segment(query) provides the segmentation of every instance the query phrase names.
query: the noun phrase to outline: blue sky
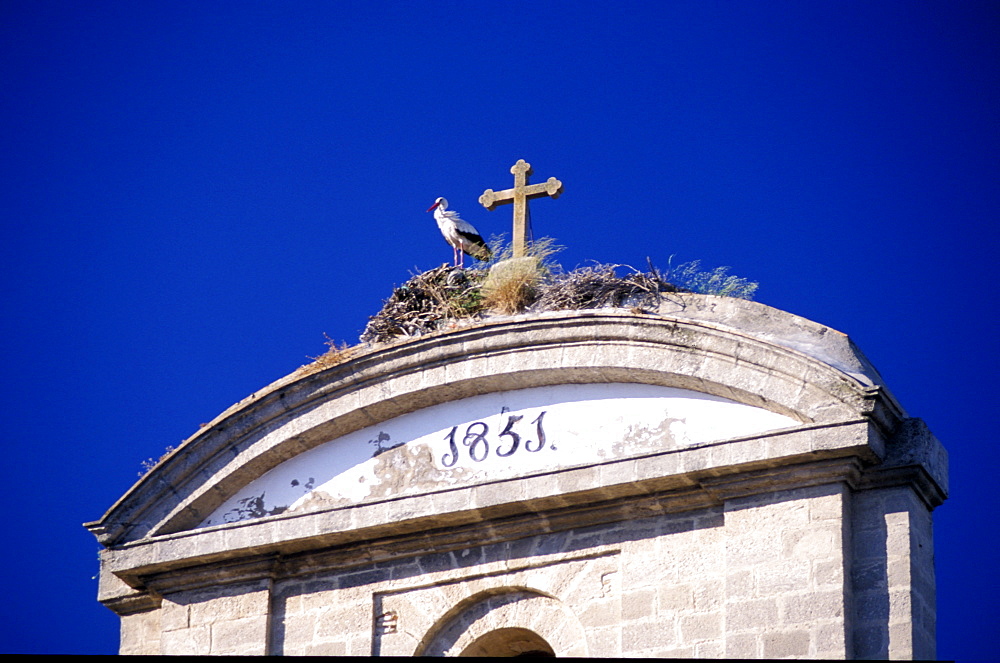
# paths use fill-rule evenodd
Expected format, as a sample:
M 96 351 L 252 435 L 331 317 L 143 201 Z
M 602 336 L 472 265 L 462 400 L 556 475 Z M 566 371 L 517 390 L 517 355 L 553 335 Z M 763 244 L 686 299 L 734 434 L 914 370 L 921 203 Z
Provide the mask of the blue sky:
M 951 452 L 952 498 L 935 512 L 940 658 L 983 658 L 1000 653 L 993 631 L 1000 617 L 995 485 L 998 352 L 995 293 L 1000 202 L 1000 4 L 993 2 L 541 2 L 526 6 L 465 2 L 104 2 L 5 0 L 0 4 L 0 205 L 6 230 L 0 256 L 5 292 L 1 321 L 5 459 L 2 492 L 9 511 L 1 651 L 111 653 L 117 647 L 117 617 L 95 600 L 98 543 L 79 524 L 97 518 L 136 480 L 142 461 L 176 445 L 231 404 L 323 353 L 324 335 L 353 343 L 396 283 L 452 258 L 426 208 L 440 195 L 485 235 L 510 231 L 510 206 L 488 212 L 476 203 L 481 191 L 511 186 L 509 167 L 520 157 L 534 165 L 536 182 L 555 175 L 566 185 L 563 197 L 532 204 L 534 232 L 558 239 L 565 268 L 597 261 L 640 266 L 698 259 L 761 283 L 757 300 L 847 332 L 871 359 L 909 414 L 923 418 Z

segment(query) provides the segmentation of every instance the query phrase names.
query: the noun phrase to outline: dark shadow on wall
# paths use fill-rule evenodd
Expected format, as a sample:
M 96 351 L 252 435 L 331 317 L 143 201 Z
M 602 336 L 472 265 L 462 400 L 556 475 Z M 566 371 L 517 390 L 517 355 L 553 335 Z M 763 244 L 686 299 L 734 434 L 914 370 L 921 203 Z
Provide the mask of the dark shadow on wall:
M 853 658 L 864 659 L 889 659 L 889 624 L 890 608 L 887 547 L 888 533 L 881 491 L 859 491 L 853 495 L 852 506 L 853 515 L 851 571 L 850 575 L 852 604 L 850 631 L 852 635 Z

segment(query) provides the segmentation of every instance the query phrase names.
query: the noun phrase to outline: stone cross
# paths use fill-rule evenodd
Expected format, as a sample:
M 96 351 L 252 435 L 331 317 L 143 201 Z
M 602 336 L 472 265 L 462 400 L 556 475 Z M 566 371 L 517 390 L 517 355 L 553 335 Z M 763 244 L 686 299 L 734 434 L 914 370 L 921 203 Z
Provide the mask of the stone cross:
M 523 257 L 526 252 L 526 221 L 528 209 L 528 200 L 545 196 L 556 198 L 563 192 L 563 183 L 551 176 L 544 184 L 528 185 L 528 178 L 533 172 L 531 165 L 521 159 L 509 170 L 515 177 L 515 184 L 513 188 L 495 192 L 489 188 L 479 197 L 479 202 L 490 211 L 499 205 L 514 203 L 513 220 L 514 218 L 512 243 L 513 249 L 513 257 Z

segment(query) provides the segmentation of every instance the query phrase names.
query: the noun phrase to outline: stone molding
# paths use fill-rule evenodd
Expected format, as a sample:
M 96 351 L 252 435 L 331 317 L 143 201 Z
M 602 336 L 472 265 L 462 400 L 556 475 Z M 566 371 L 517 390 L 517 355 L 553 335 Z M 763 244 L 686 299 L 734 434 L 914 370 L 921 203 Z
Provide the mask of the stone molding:
M 935 483 L 925 476 L 915 483 L 912 467 L 898 474 L 863 469 L 874 456 L 866 446 L 859 444 L 728 466 L 710 466 L 671 477 L 660 475 L 665 468 L 652 456 L 608 464 L 631 467 L 636 476 L 648 474 L 647 478 L 613 484 L 602 484 L 601 479 L 622 476 L 601 466 L 571 469 L 536 477 L 536 486 L 549 488 L 548 496 L 519 495 L 521 501 L 511 502 L 511 491 L 502 486 L 475 486 L 449 491 L 450 496 L 425 495 L 287 517 L 280 516 L 158 537 L 102 553 L 102 599 L 110 606 L 138 593 L 193 589 L 277 576 L 286 577 L 312 573 L 323 568 L 347 569 L 385 559 L 463 548 L 472 540 L 485 544 L 516 539 L 531 534 L 615 522 L 639 517 L 719 506 L 729 501 L 754 495 L 838 483 L 861 489 L 902 484 L 931 488 L 924 501 L 935 499 Z M 710 454 L 722 445 L 707 446 L 701 453 Z M 867 424 L 855 422 L 853 426 L 861 432 Z M 585 490 L 558 491 L 591 485 Z M 121 578 L 126 584 L 106 582 Z

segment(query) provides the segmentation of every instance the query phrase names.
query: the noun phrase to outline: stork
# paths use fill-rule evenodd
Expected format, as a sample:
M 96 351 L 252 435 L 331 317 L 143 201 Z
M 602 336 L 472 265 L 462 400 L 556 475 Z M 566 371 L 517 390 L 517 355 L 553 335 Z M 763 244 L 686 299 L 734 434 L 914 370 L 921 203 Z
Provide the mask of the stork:
M 491 251 L 477 231 L 472 225 L 460 218 L 457 212 L 447 210 L 448 202 L 444 197 L 438 197 L 434 203 L 427 211 L 434 211 L 434 217 L 443 236 L 453 249 L 455 266 L 464 267 L 464 253 L 483 261 L 489 260 L 491 256 Z

